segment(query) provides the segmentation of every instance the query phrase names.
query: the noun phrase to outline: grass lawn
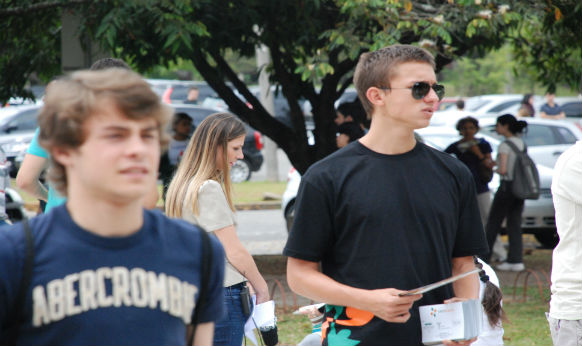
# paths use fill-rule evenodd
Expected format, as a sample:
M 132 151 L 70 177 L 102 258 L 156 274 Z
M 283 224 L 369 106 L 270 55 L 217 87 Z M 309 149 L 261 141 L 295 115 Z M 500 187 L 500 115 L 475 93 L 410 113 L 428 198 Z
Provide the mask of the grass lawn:
M 280 197 L 284 192 L 287 182 L 262 182 L 248 181 L 245 182 L 234 184 L 234 198 L 235 204 L 242 203 L 251 203 L 263 201 L 265 193 Z M 15 179 L 11 179 L 11 187 L 18 191 L 25 202 L 32 204 L 39 203 L 36 199 L 25 192 L 17 188 L 15 181 Z M 159 207 L 163 206 L 163 200 L 161 199 L 162 193 L 162 186 L 158 185 L 160 197 L 157 204 Z

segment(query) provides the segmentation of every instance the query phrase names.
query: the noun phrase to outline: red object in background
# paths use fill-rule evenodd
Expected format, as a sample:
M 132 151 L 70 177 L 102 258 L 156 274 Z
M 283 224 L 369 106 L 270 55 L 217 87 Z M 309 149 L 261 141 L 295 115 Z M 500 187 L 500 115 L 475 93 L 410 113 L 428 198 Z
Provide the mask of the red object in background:
M 168 104 L 172 104 L 171 103 L 170 95 L 171 95 L 173 91 L 173 87 L 168 87 L 164 92 L 162 96 L 163 103 L 164 102 Z
M 257 131 L 254 132 L 255 143 L 258 150 L 260 150 L 262 149 L 264 145 L 261 133 Z

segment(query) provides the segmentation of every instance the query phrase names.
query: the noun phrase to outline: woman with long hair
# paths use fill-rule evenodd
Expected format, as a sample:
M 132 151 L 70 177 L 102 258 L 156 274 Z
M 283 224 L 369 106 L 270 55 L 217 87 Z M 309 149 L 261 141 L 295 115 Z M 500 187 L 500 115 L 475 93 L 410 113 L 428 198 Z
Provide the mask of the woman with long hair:
M 246 284 L 248 280 L 256 293 L 257 305 L 270 299 L 267 284 L 259 272 L 253 258 L 241 243 L 236 233 L 236 221 L 232 196 L 232 185 L 230 179 L 230 167 L 239 159 L 243 158 L 242 149 L 246 132 L 243 123 L 230 113 L 217 113 L 209 116 L 200 123 L 191 139 L 168 189 L 165 208 L 167 216 L 180 218 L 200 226 L 217 237 L 223 246 L 226 254 L 225 287 L 225 302 L 228 314 L 223 320 L 217 323 L 215 328 L 214 345 L 242 345 L 244 326 L 247 317 L 242 299 L 248 291 Z
M 521 117 L 534 117 L 535 115 L 535 110 L 533 106 L 533 94 L 529 93 L 524 95 L 519 109 L 517 115 Z
M 514 167 L 517 155 L 511 148 L 507 142 L 511 142 L 522 152 L 525 147 L 525 142 L 520 138 L 520 134 L 525 130 L 528 124 L 524 121 L 518 121 L 512 114 L 505 114 L 498 117 L 495 129 L 497 133 L 505 137 L 505 141 L 500 144 L 498 148 L 497 161 L 497 168 L 496 172 L 500 175 L 500 185 L 494 197 L 490 211 L 486 228 L 487 239 L 488 241 L 490 250 L 498 234 L 500 233 L 503 220 L 507 219 L 506 226 L 509 243 L 509 249 L 506 261 L 497 266 L 498 270 L 520 271 L 525 269 L 522 258 L 523 254 L 523 245 L 521 225 L 522 215 L 524 204 L 524 200 L 513 195 L 511 186 L 512 184 Z

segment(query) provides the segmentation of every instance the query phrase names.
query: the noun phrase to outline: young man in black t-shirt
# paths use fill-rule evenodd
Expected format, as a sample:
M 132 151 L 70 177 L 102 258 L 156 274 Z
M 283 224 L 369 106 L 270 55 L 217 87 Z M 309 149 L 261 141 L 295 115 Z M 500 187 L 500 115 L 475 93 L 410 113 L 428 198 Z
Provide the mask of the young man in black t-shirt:
M 474 268 L 472 255 L 487 253 L 487 247 L 477 205 L 473 179 L 468 169 L 456 159 L 416 141 L 413 130 L 428 126 L 435 104 L 444 94 L 444 88 L 436 83 L 434 59 L 427 51 L 413 46 L 397 45 L 362 55 L 356 68 L 354 83 L 366 112 L 371 116 L 371 127 L 366 135 L 312 166 L 303 177 L 297 199 L 296 216 L 284 253 L 288 257 L 288 281 L 294 292 L 327 304 L 326 317 L 322 327 L 324 345 L 422 345 L 418 306 L 447 302 L 454 298 L 478 298 L 479 284 L 476 274 L 421 295 L 399 297 L 401 292 L 431 283 Z M 445 345 L 468 345 L 472 340 L 456 342 L 445 341 Z

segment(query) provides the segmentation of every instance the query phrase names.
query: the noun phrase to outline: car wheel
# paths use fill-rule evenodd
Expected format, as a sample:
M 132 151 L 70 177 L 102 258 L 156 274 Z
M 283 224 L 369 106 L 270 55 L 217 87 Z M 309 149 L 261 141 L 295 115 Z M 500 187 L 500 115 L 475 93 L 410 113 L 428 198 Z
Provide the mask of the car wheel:
M 559 237 L 557 233 L 555 232 L 549 233 L 551 232 L 545 232 L 547 233 L 542 233 L 534 234 L 534 237 L 542 244 L 543 248 L 549 249 L 553 249 L 555 248 L 559 241 Z
M 239 160 L 231 167 L 230 174 L 231 181 L 234 183 L 238 183 L 249 180 L 251 175 L 251 171 L 249 163 L 245 159 Z
M 295 208 L 294 203 L 291 203 L 287 208 L 285 212 L 285 217 L 287 229 L 288 233 L 289 233 L 292 227 L 294 219 L 295 212 Z

